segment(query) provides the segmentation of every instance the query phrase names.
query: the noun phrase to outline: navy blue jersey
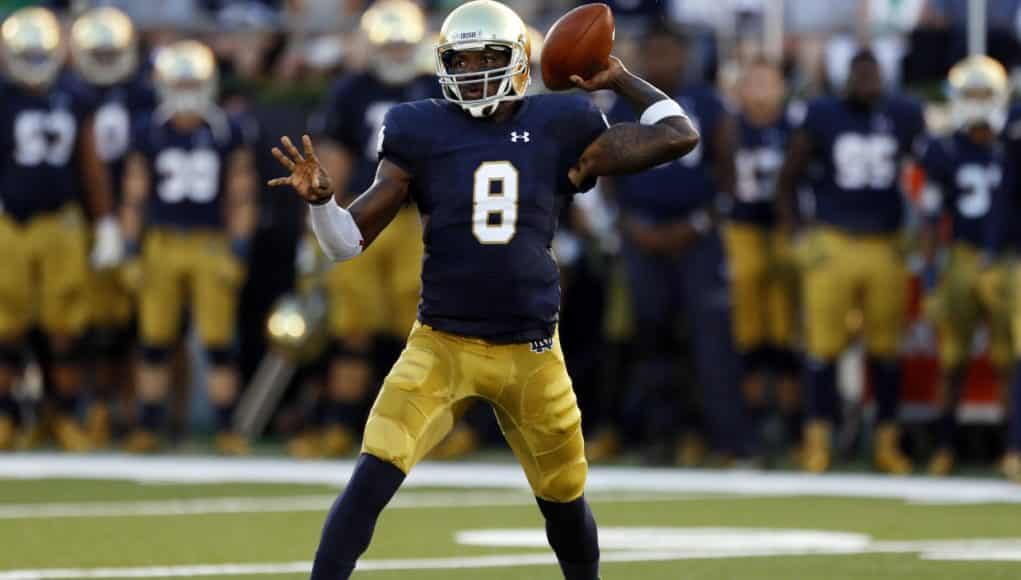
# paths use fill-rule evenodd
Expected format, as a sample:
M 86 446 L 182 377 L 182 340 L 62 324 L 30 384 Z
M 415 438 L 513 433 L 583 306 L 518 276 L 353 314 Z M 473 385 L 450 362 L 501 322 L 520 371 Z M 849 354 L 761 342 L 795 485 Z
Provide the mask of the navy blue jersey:
M 369 73 L 356 73 L 340 78 L 333 86 L 322 109 L 313 121 L 311 132 L 329 138 L 346 148 L 352 157 L 353 163 L 349 182 L 345 186 L 346 192 L 357 194 L 368 188 L 374 179 L 377 159 L 377 139 L 385 114 L 395 104 L 441 96 L 439 86 L 435 77 L 421 77 L 410 83 L 399 86 L 385 84 Z
M 80 196 L 81 188 L 77 157 L 79 138 L 82 125 L 94 112 L 96 105 L 93 95 L 69 75 L 62 75 L 45 94 L 31 93 L 12 83 L 3 83 L 0 87 L 0 98 L 3 106 L 0 110 L 0 150 L 4 151 L 0 179 L 0 208 L 20 222 L 36 214 L 52 211 Z
M 800 104 L 793 104 L 788 111 L 781 115 L 772 123 L 766 126 L 755 126 L 743 115 L 738 116 L 738 148 L 735 161 L 737 179 L 734 204 L 730 214 L 731 219 L 736 221 L 770 227 L 775 221 L 772 197 L 777 177 L 784 158 L 786 144 L 791 128 L 791 118 L 798 115 L 797 110 Z
M 133 120 L 152 111 L 156 105 L 155 94 L 151 86 L 140 76 L 123 83 L 107 87 L 91 87 L 99 104 L 94 117 L 94 129 L 98 155 L 108 166 L 116 199 L 119 202 L 124 172 L 125 158 L 131 146 Z
M 425 251 L 419 319 L 425 324 L 447 332 L 499 342 L 524 342 L 550 337 L 558 318 L 560 295 L 558 268 L 551 250 L 559 210 L 577 190 L 567 177 L 585 147 L 607 128 L 606 119 L 590 100 L 582 96 L 539 95 L 524 98 L 513 118 L 501 123 L 469 117 L 459 106 L 436 99 L 397 105 L 386 114 L 379 144 L 381 157 L 404 168 L 412 175 L 411 194 L 424 218 Z
M 222 123 L 204 124 L 193 130 L 185 132 L 177 130 L 170 122 L 158 120 L 153 114 L 139 119 L 135 130 L 131 149 L 141 154 L 146 160 L 151 178 L 151 189 L 147 198 L 146 225 L 181 229 L 204 228 L 222 228 L 224 224 L 223 195 L 229 159 L 232 153 L 252 143 L 253 136 L 240 119 L 221 117 Z
M 950 136 L 930 142 L 926 147 L 922 159 L 928 182 L 932 187 L 927 189 L 925 208 L 930 218 L 935 219 L 946 213 L 951 216 L 953 236 L 955 240 L 968 242 L 981 247 L 985 242 L 993 200 L 1002 184 L 1004 172 L 1004 154 L 1002 146 L 995 144 L 991 147 L 977 145 L 960 131 Z
M 715 150 L 715 129 L 729 112 L 723 101 L 716 92 L 707 87 L 695 86 L 682 91 L 675 97 L 685 110 L 692 123 L 700 133 L 700 144 L 686 156 L 640 173 L 615 177 L 615 183 L 619 191 L 618 202 L 622 209 L 652 223 L 668 221 L 686 216 L 690 212 L 711 202 L 717 196 L 718 188 L 711 171 L 712 165 L 711 152 Z M 637 122 L 637 113 L 622 99 L 618 98 L 609 115 L 613 122 Z
M 818 221 L 858 233 L 891 233 L 902 225 L 904 207 L 899 181 L 900 161 L 910 153 L 917 140 L 924 136 L 925 124 L 921 108 L 916 102 L 902 98 L 886 98 L 877 106 L 869 110 L 856 108 L 843 98 L 825 97 L 810 103 L 802 127 L 811 141 L 815 157 L 821 169 L 821 176 L 814 185 L 816 200 L 815 216 Z

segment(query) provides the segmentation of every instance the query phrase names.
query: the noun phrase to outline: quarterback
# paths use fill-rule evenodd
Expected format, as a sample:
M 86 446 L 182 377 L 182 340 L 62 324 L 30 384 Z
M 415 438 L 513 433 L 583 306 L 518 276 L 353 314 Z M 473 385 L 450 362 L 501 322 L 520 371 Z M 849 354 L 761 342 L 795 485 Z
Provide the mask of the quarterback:
M 483 399 L 493 406 L 504 434 L 524 470 L 545 519 L 548 538 L 567 580 L 598 579 L 599 553 L 595 521 L 583 495 L 587 471 L 579 412 L 556 332 L 560 298 L 558 270 L 550 249 L 559 208 L 575 193 L 590 189 L 598 176 L 638 171 L 684 156 L 698 144 L 698 136 L 680 106 L 612 58 L 609 67 L 589 79 L 571 78 L 583 90 L 612 89 L 641 113 L 641 122 L 611 126 L 586 97 L 553 95 L 524 96 L 529 82 L 529 37 L 523 21 L 508 7 L 490 0 L 474 0 L 452 11 L 443 24 L 436 49 L 436 70 L 444 98 L 397 105 L 387 112 L 378 136 L 379 163 L 373 184 L 346 209 L 336 203 L 332 178 L 324 172 L 306 135 L 303 156 L 286 136 L 274 154 L 291 175 L 269 181 L 271 186 L 289 185 L 311 204 L 312 227 L 325 253 L 337 262 L 356 257 L 375 239 L 406 203 L 414 202 L 423 220 L 425 252 L 419 313 L 405 349 L 385 381 L 368 418 L 360 456 L 350 482 L 328 515 L 310 577 L 316 580 L 347 579 L 370 541 L 377 518 L 413 466 L 451 429 L 468 399 Z

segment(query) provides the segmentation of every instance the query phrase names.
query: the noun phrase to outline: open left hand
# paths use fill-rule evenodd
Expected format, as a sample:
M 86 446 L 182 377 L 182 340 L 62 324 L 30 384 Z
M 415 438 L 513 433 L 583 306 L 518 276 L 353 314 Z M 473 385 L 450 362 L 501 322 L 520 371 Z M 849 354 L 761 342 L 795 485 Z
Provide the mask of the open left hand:
M 570 80 L 578 87 L 589 92 L 606 89 L 613 89 L 616 85 L 618 79 L 622 76 L 630 73 L 624 66 L 620 59 L 611 55 L 609 58 L 609 63 L 607 67 L 589 79 L 583 79 L 578 75 L 571 75 Z
M 295 189 L 300 196 L 308 202 L 316 205 L 325 203 L 331 199 L 333 195 L 332 180 L 322 167 L 308 135 L 303 135 L 304 156 L 300 153 L 287 136 L 281 137 L 281 142 L 287 154 L 275 146 L 271 151 L 274 156 L 285 168 L 291 172 L 291 176 L 272 179 L 267 184 L 272 187 L 289 185 Z

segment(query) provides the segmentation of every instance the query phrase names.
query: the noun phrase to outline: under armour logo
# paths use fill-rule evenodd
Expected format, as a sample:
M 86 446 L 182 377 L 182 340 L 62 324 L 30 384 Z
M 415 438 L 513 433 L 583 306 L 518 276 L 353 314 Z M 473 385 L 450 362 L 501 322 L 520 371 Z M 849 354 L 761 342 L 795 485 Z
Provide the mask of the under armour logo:
M 526 131 L 520 134 L 514 130 L 511 134 L 511 141 L 515 143 L 520 142 L 530 142 L 530 132 Z

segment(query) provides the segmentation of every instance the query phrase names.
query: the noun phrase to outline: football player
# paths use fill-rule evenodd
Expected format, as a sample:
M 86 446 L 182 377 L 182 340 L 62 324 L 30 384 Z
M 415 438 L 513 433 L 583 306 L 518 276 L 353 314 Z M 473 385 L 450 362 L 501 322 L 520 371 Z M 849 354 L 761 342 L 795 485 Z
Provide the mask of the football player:
M 326 280 L 329 293 L 329 326 L 334 345 L 327 376 L 322 433 L 305 433 L 290 444 L 291 453 L 301 456 L 339 456 L 351 451 L 371 398 L 370 388 L 394 361 L 414 321 L 418 301 L 422 251 L 422 229 L 414 206 L 408 203 L 396 217 L 394 225 L 385 231 L 361 260 L 335 265 Z M 318 133 L 319 152 L 338 189 L 344 207 L 371 184 L 375 170 L 377 137 L 385 114 L 395 104 L 439 95 L 435 80 L 422 77 L 416 55 L 426 32 L 426 18 L 421 8 L 409 0 L 380 0 L 364 13 L 360 27 L 370 46 L 369 69 L 340 78 L 331 90 L 313 132 Z
M 657 27 L 643 34 L 640 47 L 646 79 L 661 90 L 676 97 L 702 135 L 702 142 L 690 155 L 647 171 L 614 179 L 624 236 L 622 251 L 632 297 L 638 358 L 634 367 L 633 385 L 645 394 L 648 411 L 646 435 L 653 441 L 649 459 L 654 462 L 675 461 L 685 466 L 699 462 L 702 448 L 700 414 L 717 450 L 732 456 L 744 455 L 745 439 L 740 411 L 740 366 L 731 333 L 729 291 L 724 268 L 725 260 L 716 218 L 719 192 L 733 192 L 736 126 L 734 117 L 713 87 L 686 79 L 687 39 L 668 27 Z M 636 118 L 625 98 L 618 100 L 609 116 L 623 122 Z M 693 373 L 682 365 L 693 365 Z
M 792 122 L 803 107 L 798 102 L 785 107 L 785 89 L 782 71 L 768 61 L 761 60 L 752 63 L 746 68 L 737 88 L 739 104 L 735 198 L 724 233 L 731 276 L 734 339 L 743 359 L 745 400 L 754 419 L 761 419 L 765 410 L 767 376 L 772 374 L 776 380 L 778 403 L 790 442 L 799 441 L 801 426 L 798 382 L 799 366 L 795 346 L 797 279 L 791 263 L 791 252 L 786 238 L 775 227 L 772 195 Z
M 796 219 L 795 185 L 813 162 L 823 171 L 815 181 L 815 221 L 798 251 L 803 266 L 802 283 L 806 338 L 806 425 L 804 433 L 803 464 L 811 472 L 825 471 L 831 464 L 831 431 L 839 409 L 835 362 L 850 340 L 846 317 L 857 300 L 861 300 L 869 372 L 875 392 L 878 422 L 875 437 L 875 464 L 881 471 L 901 474 L 909 472 L 912 464 L 899 448 L 898 416 L 900 377 L 898 350 L 905 317 L 909 281 L 899 237 L 904 215 L 904 199 L 898 183 L 900 165 L 926 131 L 920 105 L 905 98 L 884 94 L 879 65 L 872 52 L 863 49 L 853 56 L 844 95 L 820 98 L 809 105 L 803 122 L 791 136 L 787 154 L 778 179 L 776 199 L 784 230 L 792 232 Z
M 927 303 L 927 314 L 934 320 L 939 332 L 939 347 L 942 376 L 941 414 L 938 427 L 937 451 L 930 461 L 929 472 L 935 475 L 946 475 L 953 469 L 957 406 L 962 396 L 974 333 L 981 322 L 986 322 L 990 332 L 990 359 L 1004 376 L 1010 357 L 1009 321 L 1005 312 L 999 312 L 996 304 L 982 288 L 982 282 L 988 279 L 982 257 L 993 201 L 1004 177 L 1004 150 L 998 138 L 1006 123 L 1009 90 L 1006 71 L 997 61 L 985 56 L 973 56 L 955 65 L 949 75 L 950 101 L 954 132 L 927 145 L 921 160 L 927 176 L 925 202 L 928 224 L 924 237 L 927 266 L 924 277 L 926 287 L 932 291 Z M 938 229 L 942 218 L 950 215 L 953 241 L 940 256 Z M 937 261 L 943 262 L 942 271 L 937 274 Z
M 81 338 L 89 318 L 86 291 L 90 261 L 86 220 L 78 201 L 83 191 L 96 226 L 91 258 L 94 267 L 111 267 L 121 259 L 122 249 L 119 227 L 113 215 L 109 176 L 99 156 L 94 137 L 94 101 L 75 80 L 62 72 L 65 50 L 60 25 L 53 12 L 35 6 L 16 11 L 5 20 L 0 30 L 6 77 L 0 89 L 4 106 L 0 114 L 0 149 L 3 153 L 0 187 L 0 245 L 4 249 L 0 265 L 0 449 L 10 449 L 14 442 L 16 409 L 11 393 L 26 331 L 35 323 L 46 333 L 54 357 L 52 383 L 55 417 L 51 427 L 58 444 L 70 451 L 85 451 L 92 447 L 76 416 L 81 382 Z
M 154 59 L 154 77 L 159 103 L 153 114 L 137 123 L 125 172 L 125 229 L 132 255 L 140 253 L 142 276 L 139 319 L 142 360 L 138 381 L 141 411 L 139 428 L 124 443 L 129 452 L 155 451 L 161 444 L 159 435 L 164 426 L 166 398 L 170 385 L 170 357 L 179 338 L 182 312 L 189 306 L 197 332 L 209 358 L 208 388 L 215 412 L 217 449 L 224 454 L 244 454 L 248 445 L 232 428 L 232 415 L 239 389 L 234 353 L 238 295 L 245 273 L 249 240 L 255 225 L 253 158 L 249 143 L 252 137 L 243 125 L 216 106 L 218 78 L 215 58 L 209 47 L 190 39 L 159 49 Z
M 120 206 L 124 162 L 131 140 L 132 118 L 151 110 L 155 104 L 152 90 L 138 72 L 139 56 L 135 29 L 127 15 L 114 7 L 99 7 L 83 13 L 72 26 L 70 36 L 74 70 L 92 89 L 100 103 L 95 115 L 94 128 L 97 152 L 110 170 L 116 207 Z M 107 445 L 110 437 L 110 404 L 117 388 L 130 384 L 129 353 L 133 338 L 132 323 L 134 313 L 132 293 L 121 282 L 121 272 L 114 270 L 95 271 L 90 284 L 90 320 L 94 331 L 95 353 L 93 360 L 96 399 L 89 410 L 87 425 L 90 435 L 97 446 Z
M 378 516 L 413 466 L 452 428 L 458 408 L 471 397 L 491 402 L 507 439 L 522 464 L 546 521 L 547 535 L 566 578 L 592 580 L 598 577 L 598 544 L 594 519 L 583 494 L 587 471 L 579 412 L 556 332 L 559 297 L 558 270 L 550 249 L 559 208 L 574 193 L 590 189 L 597 176 L 641 170 L 679 157 L 694 149 L 699 137 L 677 103 L 612 60 L 607 69 L 587 80 L 571 77 L 584 90 L 613 89 L 642 113 L 641 122 L 607 127 L 605 118 L 588 98 L 558 95 L 524 96 L 529 83 L 529 42 L 525 25 L 511 9 L 492 0 L 474 0 L 454 9 L 444 22 L 436 50 L 436 68 L 444 98 L 395 105 L 384 118 L 377 143 L 381 158 L 373 184 L 345 210 L 339 205 L 331 176 L 324 172 L 306 135 L 303 156 L 286 136 L 274 154 L 291 175 L 269 181 L 272 186 L 290 185 L 311 204 L 312 227 L 325 253 L 335 260 L 353 259 L 381 233 L 409 200 L 415 201 L 424 221 L 425 248 L 419 313 L 406 347 L 385 381 L 368 418 L 359 459 L 350 482 L 327 518 L 311 576 L 315 580 L 347 579 L 369 543 Z

